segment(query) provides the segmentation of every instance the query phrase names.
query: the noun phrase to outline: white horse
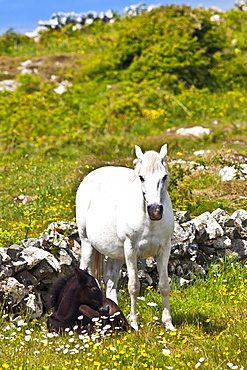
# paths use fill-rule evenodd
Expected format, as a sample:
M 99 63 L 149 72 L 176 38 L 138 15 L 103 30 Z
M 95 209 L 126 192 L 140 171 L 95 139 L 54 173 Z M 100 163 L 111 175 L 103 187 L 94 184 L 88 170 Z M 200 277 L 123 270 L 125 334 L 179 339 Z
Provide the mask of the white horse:
M 169 305 L 169 284 L 167 268 L 171 245 L 171 238 L 174 226 L 174 218 L 170 198 L 167 191 L 168 179 L 168 171 L 164 162 L 167 152 L 167 145 L 163 145 L 159 153 L 150 150 L 144 154 L 139 146 L 135 146 L 136 156 L 135 169 L 109 166 L 100 168 L 93 171 L 83 180 L 78 189 L 76 197 L 76 214 L 81 246 L 81 256 L 80 269 L 88 268 L 90 274 L 94 274 L 96 251 L 108 257 L 104 271 L 104 279 L 106 286 L 106 296 L 117 303 L 116 287 L 120 269 L 125 259 L 128 273 L 128 286 L 131 302 L 130 322 L 133 328 L 138 330 L 136 307 L 136 301 L 140 287 L 137 270 L 137 260 L 155 255 L 159 277 L 159 286 L 162 298 L 162 321 L 168 330 L 175 330 L 172 324 Z

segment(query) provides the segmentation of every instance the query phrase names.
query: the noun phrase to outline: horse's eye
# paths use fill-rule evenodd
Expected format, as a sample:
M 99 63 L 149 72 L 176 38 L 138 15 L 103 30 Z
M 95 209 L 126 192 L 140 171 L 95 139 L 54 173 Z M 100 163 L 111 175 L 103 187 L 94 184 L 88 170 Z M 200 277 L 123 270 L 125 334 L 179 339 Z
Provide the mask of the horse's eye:
M 98 288 L 96 287 L 92 287 L 91 290 L 94 294 L 95 293 L 98 291 Z
M 140 175 L 139 177 L 141 182 L 144 182 L 144 177 Z
M 162 179 L 163 182 L 165 182 L 167 178 L 167 175 L 165 175 Z

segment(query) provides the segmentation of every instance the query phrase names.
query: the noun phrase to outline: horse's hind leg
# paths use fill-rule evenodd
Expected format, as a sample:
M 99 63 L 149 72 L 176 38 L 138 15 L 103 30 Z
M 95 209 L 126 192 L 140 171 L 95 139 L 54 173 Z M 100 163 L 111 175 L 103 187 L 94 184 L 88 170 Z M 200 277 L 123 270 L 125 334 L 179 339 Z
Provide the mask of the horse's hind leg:
M 108 257 L 107 260 L 106 264 L 104 268 L 104 280 L 106 287 L 106 297 L 111 299 L 117 304 L 118 304 L 117 293 L 117 283 L 119 275 L 119 272 L 122 266 L 124 261 L 123 260 L 119 260 Z
M 89 242 L 87 238 L 81 237 L 81 251 L 80 268 L 83 270 L 87 269 L 90 274 L 94 276 L 94 264 L 95 254 L 96 250 L 92 247 L 91 243 Z
M 87 268 L 89 273 L 94 276 L 94 263 L 95 251 L 87 237 L 86 226 L 86 218 L 87 214 L 90 204 L 90 193 L 87 187 L 87 183 L 84 183 L 85 179 L 79 187 L 77 191 L 76 198 L 76 220 L 78 228 L 78 231 L 81 243 L 81 249 L 80 268 L 84 270 Z

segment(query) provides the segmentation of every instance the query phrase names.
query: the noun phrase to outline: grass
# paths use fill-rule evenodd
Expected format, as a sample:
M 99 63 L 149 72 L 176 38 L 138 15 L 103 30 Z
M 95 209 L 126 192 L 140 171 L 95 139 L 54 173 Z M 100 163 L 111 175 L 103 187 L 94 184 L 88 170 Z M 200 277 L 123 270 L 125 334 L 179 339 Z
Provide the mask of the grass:
M 225 261 L 211 267 L 208 277 L 204 280 L 198 280 L 192 285 L 180 288 L 173 286 L 171 293 L 171 303 L 173 320 L 177 328 L 177 332 L 167 332 L 160 326 L 161 300 L 158 291 L 149 286 L 138 300 L 138 305 L 140 328 L 139 332 L 114 334 L 103 337 L 96 333 L 90 337 L 86 337 L 75 335 L 71 332 L 63 336 L 47 332 L 45 322 L 30 322 L 17 318 L 2 316 L 0 333 L 1 349 L 0 369 L 88 369 L 173 369 L 184 370 L 197 368 L 215 370 L 242 369 L 246 369 L 246 344 L 247 334 L 246 330 L 247 298 L 246 290 L 247 276 L 247 271 L 241 264 Z M 129 306 L 127 294 L 123 291 L 120 295 L 120 304 L 127 315 Z

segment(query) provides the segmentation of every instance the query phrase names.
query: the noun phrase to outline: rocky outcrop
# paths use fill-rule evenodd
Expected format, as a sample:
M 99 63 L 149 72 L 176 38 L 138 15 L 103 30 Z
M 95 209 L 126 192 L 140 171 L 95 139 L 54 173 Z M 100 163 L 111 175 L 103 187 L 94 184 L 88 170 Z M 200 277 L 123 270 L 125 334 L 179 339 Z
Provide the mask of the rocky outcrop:
M 46 311 L 50 287 L 60 274 L 68 274 L 79 263 L 80 255 L 80 247 L 76 223 L 59 222 L 50 224 L 39 238 L 31 238 L 23 240 L 22 245 L 14 244 L 7 248 L 0 248 L 0 291 L 1 305 L 4 310 L 10 312 L 24 312 L 32 318 L 40 318 Z M 187 212 L 175 212 L 175 227 L 172 242 L 172 249 L 169 264 L 169 275 L 181 285 L 188 283 L 201 275 L 205 275 L 211 263 L 226 256 L 235 260 L 246 262 L 247 258 L 247 211 L 239 209 L 229 216 L 223 209 L 216 209 L 213 213 L 206 212 L 197 217 L 191 219 Z M 138 274 L 143 287 L 157 284 L 158 280 L 155 258 L 147 258 L 149 259 L 140 261 Z M 121 272 L 120 286 L 126 286 L 127 280 L 127 272 L 124 266 Z

